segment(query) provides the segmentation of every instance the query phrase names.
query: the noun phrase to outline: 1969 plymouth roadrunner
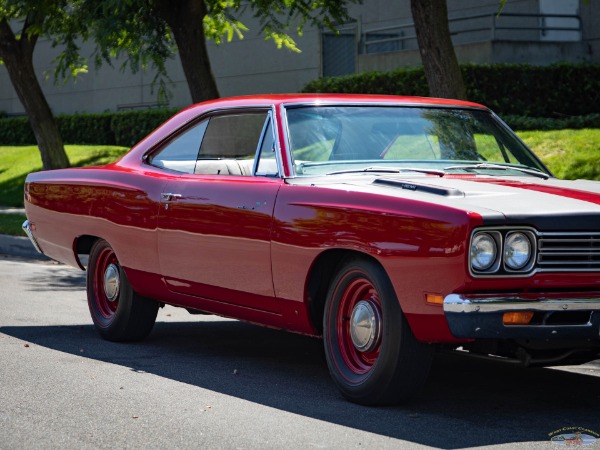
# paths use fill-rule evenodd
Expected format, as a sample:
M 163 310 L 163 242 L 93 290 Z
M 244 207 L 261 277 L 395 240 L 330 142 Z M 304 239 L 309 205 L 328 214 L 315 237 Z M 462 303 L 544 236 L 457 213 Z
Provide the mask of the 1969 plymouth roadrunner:
M 427 98 L 327 95 L 276 95 L 222 99 L 192 106 L 171 118 L 115 163 L 104 166 L 30 173 L 25 183 L 26 231 L 34 245 L 47 256 L 87 270 L 87 296 L 93 323 L 102 337 L 116 341 L 140 340 L 151 332 L 159 306 L 167 304 L 323 338 L 330 375 L 346 399 L 363 404 L 394 404 L 407 398 L 424 384 L 436 347 L 531 365 L 579 363 L 600 357 L 600 182 L 557 180 L 529 149 L 489 109 L 474 103 Z M 89 253 L 87 268 L 81 261 Z

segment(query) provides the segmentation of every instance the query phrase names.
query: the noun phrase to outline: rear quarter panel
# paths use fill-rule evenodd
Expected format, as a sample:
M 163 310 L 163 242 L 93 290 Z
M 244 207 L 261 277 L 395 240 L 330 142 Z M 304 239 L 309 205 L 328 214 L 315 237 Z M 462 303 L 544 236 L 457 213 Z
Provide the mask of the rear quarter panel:
M 49 257 L 74 266 L 78 265 L 75 249 L 77 237 L 88 235 L 107 240 L 115 251 L 122 265 L 126 268 L 141 269 L 159 274 L 156 253 L 156 228 L 160 193 L 165 180 L 135 172 L 119 169 L 113 165 L 99 168 L 57 170 L 29 174 L 25 186 L 25 200 L 26 214 L 34 229 L 34 234 L 43 252 Z

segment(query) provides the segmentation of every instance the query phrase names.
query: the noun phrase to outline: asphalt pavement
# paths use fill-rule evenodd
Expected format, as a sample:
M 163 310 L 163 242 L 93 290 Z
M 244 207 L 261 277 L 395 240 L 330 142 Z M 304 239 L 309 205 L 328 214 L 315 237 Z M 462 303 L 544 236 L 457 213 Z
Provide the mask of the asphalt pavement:
M 600 361 L 557 369 L 530 369 L 438 353 L 425 387 L 414 400 L 395 407 L 376 408 L 357 405 L 344 401 L 329 378 L 321 340 L 261 327 L 216 316 L 190 315 L 185 309 L 168 306 L 160 309 L 152 334 L 143 342 L 117 343 L 102 340 L 92 324 L 87 303 L 84 271 L 59 264 L 34 263 L 19 258 L 0 258 L 0 450 L 65 449 L 245 449 L 418 450 L 431 448 L 493 450 L 560 449 L 561 445 L 550 441 L 580 431 L 596 440 L 600 429 Z M 599 440 L 585 448 L 599 449 Z

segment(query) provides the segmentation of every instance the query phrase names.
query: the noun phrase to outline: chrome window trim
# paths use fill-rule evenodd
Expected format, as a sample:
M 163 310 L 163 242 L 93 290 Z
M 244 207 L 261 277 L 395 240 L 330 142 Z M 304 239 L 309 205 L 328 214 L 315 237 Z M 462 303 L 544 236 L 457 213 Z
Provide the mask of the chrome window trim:
M 551 171 L 541 160 L 530 148 L 503 120 L 493 111 L 489 110 L 492 115 L 503 128 L 511 133 L 520 143 L 522 145 L 529 150 L 530 150 L 533 157 L 545 170 L 550 177 L 555 178 L 555 175 Z
M 453 109 L 461 109 L 485 111 L 492 113 L 490 109 L 484 106 L 457 105 L 453 104 L 441 104 L 422 102 L 380 101 L 363 101 L 353 100 L 349 101 L 331 100 L 324 100 L 318 98 L 310 101 L 282 102 L 281 105 L 284 108 L 291 108 L 311 106 L 359 106 L 392 107 L 419 107 L 430 108 Z
M 207 110 L 183 123 L 178 127 L 158 142 L 145 151 L 141 158 L 143 164 L 157 170 L 165 170 L 176 174 L 187 175 L 184 173 L 169 169 L 156 166 L 148 162 L 148 158 L 166 145 L 182 133 L 205 120 L 209 120 L 214 117 L 219 116 L 246 113 L 250 114 L 254 113 L 267 112 L 266 124 L 269 119 L 272 120 L 276 150 L 276 157 L 278 172 L 277 176 L 273 175 L 269 176 L 265 175 L 255 175 L 256 161 L 258 153 L 255 151 L 255 163 L 252 170 L 252 177 L 257 176 L 262 176 L 272 178 L 283 178 L 283 174 L 281 162 L 281 149 L 279 142 L 277 130 L 278 124 L 275 113 L 276 109 L 274 104 L 265 104 L 261 105 L 250 105 L 223 107 Z M 262 143 L 263 135 L 262 132 L 257 147 L 257 151 Z
M 280 112 L 284 125 L 282 125 L 286 146 L 286 157 L 292 174 L 288 174 L 286 178 L 304 178 L 301 176 L 296 175 L 292 158 L 292 154 L 289 130 L 287 118 L 287 109 L 304 107 L 325 106 L 329 107 L 334 106 L 350 106 L 397 107 L 404 107 L 417 108 L 421 107 L 426 108 L 464 110 L 469 110 L 486 111 L 493 114 L 489 108 L 482 106 L 454 105 L 443 105 L 432 103 L 406 102 L 364 101 L 356 101 L 322 100 L 316 99 L 311 101 L 301 102 L 284 102 L 280 104 Z
M 276 162 L 278 170 L 278 178 L 282 179 L 285 175 L 284 173 L 282 160 L 284 156 L 281 144 L 279 138 L 279 129 L 281 125 L 278 120 L 276 107 L 273 103 L 270 107 L 270 111 L 272 123 L 272 131 L 274 135 L 274 141 L 276 157 Z
M 141 161 L 148 166 L 153 168 L 162 169 L 147 162 L 147 159 L 154 153 L 178 135 L 182 133 L 187 129 L 192 127 L 206 119 L 209 119 L 214 116 L 228 113 L 233 110 L 268 110 L 269 106 L 262 105 L 264 106 L 252 106 L 248 107 L 244 106 L 222 107 L 210 110 L 207 110 L 198 115 L 191 118 L 181 124 L 153 145 L 146 149 L 141 156 Z
M 273 178 L 281 178 L 281 166 L 279 163 L 278 153 L 276 141 L 276 134 L 274 116 L 274 110 L 269 110 L 257 145 L 252 172 L 252 176 L 257 176 Z M 275 158 L 277 173 L 257 173 L 257 169 L 259 168 L 261 153 L 263 145 L 269 126 L 271 127 L 271 133 L 273 140 L 273 150 L 275 154 Z
M 282 155 L 282 165 L 283 163 L 283 157 L 285 157 L 287 165 L 289 168 L 291 173 L 284 175 L 288 178 L 296 178 L 297 176 L 295 172 L 294 165 L 292 158 L 291 144 L 290 140 L 288 124 L 287 115 L 287 110 L 285 104 L 280 104 L 280 115 L 282 120 L 281 129 L 284 137 L 285 147 L 285 152 L 283 152 L 283 147 L 279 148 Z M 309 104 L 305 104 L 308 106 Z

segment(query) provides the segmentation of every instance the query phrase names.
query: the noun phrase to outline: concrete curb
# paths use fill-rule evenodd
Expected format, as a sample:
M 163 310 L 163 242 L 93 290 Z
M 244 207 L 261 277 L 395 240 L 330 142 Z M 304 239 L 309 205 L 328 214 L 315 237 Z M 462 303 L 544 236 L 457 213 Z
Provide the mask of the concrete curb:
M 37 252 L 27 237 L 4 235 L 0 235 L 0 255 L 14 256 L 36 260 L 42 260 L 47 261 L 49 258 Z
M 0 214 L 18 214 L 25 215 L 25 208 L 11 207 L 0 206 Z

